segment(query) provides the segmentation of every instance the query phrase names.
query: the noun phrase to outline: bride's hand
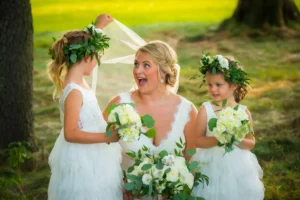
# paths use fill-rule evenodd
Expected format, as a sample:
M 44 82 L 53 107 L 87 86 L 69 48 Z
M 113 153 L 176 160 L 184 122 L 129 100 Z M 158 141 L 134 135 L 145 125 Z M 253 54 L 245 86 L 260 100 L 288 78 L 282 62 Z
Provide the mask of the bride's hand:
M 103 14 L 99 15 L 96 19 L 96 26 L 94 27 L 102 29 L 106 26 L 111 22 L 113 21 L 113 18 L 108 14 Z

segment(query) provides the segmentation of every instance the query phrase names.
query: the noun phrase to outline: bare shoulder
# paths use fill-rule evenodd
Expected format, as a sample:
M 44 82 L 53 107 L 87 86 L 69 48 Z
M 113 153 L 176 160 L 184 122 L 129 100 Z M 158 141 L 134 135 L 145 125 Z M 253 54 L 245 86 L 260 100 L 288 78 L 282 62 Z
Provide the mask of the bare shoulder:
M 109 104 L 119 104 L 120 100 L 120 96 L 119 95 L 114 97 L 110 100 Z
M 196 107 L 195 106 L 191 101 L 184 97 L 180 95 L 174 94 L 178 97 L 177 98 L 181 99 L 191 106 L 193 108 L 191 109 L 197 111 Z
M 66 98 L 65 103 L 71 102 L 74 101 L 82 101 L 82 95 L 81 91 L 80 91 L 77 89 L 72 89 L 68 94 Z

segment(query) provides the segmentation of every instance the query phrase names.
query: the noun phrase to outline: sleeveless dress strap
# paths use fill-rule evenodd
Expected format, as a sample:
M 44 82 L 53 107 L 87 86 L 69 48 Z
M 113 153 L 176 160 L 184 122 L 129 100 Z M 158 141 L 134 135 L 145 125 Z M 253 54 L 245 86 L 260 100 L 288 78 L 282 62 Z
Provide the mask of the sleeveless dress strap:
M 64 89 L 63 88 L 62 94 L 59 101 L 60 107 L 63 112 L 64 110 L 64 103 L 67 97 L 71 91 L 75 89 L 81 92 L 82 95 L 82 88 L 76 84 L 74 83 L 69 83 L 69 85 L 68 83 Z M 83 100 L 84 102 L 84 99 Z
M 183 97 L 180 96 L 181 102 L 178 106 L 178 110 L 176 114 L 175 112 L 175 119 L 173 123 L 172 131 L 177 132 L 175 133 L 180 134 L 176 136 L 178 137 L 182 137 L 184 132 L 185 125 L 189 122 L 190 118 L 190 113 L 192 109 L 192 103 Z
M 211 103 L 209 102 L 205 102 L 201 105 L 205 107 L 207 116 L 207 124 L 209 120 L 209 119 L 214 118 L 216 118 L 216 116 L 212 107 Z
M 241 109 L 245 111 L 247 108 L 247 106 L 239 104 L 239 109 Z
M 120 99 L 120 103 L 133 103 L 132 99 L 131 98 L 131 93 L 129 92 L 125 92 L 127 93 L 123 93 L 119 94 Z

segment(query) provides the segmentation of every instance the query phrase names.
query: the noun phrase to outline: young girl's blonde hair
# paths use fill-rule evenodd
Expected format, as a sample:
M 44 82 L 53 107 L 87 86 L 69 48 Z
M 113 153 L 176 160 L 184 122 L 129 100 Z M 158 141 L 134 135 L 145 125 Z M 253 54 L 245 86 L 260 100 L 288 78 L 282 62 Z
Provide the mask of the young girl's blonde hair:
M 88 32 L 80 30 L 76 30 L 74 31 L 70 31 L 64 34 L 62 38 L 56 40 L 52 46 L 53 56 L 52 60 L 47 64 L 48 68 L 48 74 L 50 78 L 54 84 L 55 88 L 53 95 L 53 99 L 59 98 L 61 94 L 63 87 L 63 78 L 67 72 L 68 68 L 66 64 L 66 58 L 63 51 L 65 45 L 76 44 L 82 42 L 89 39 L 90 38 L 90 34 Z
M 161 41 L 153 41 L 139 48 L 136 54 L 136 55 L 140 52 L 148 53 L 153 58 L 155 62 L 158 66 L 160 72 L 165 73 L 166 73 L 166 76 L 164 80 L 164 83 L 172 87 L 175 85 L 176 82 L 177 72 L 178 74 L 175 64 L 177 64 L 177 55 L 175 51 L 166 43 Z

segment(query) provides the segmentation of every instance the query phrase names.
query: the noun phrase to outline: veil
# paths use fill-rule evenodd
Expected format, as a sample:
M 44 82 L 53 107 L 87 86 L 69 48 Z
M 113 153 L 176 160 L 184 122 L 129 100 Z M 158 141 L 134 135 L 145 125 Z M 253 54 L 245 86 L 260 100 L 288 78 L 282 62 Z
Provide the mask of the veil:
M 110 43 L 110 47 L 105 50 L 104 54 L 101 59 L 101 66 L 95 67 L 92 73 L 92 79 L 87 81 L 92 83 L 92 88 L 97 98 L 101 108 L 104 108 L 113 97 L 121 93 L 126 92 L 133 90 L 137 87 L 134 81 L 132 72 L 135 56 L 136 51 L 142 46 L 146 44 L 144 40 L 133 31 L 115 19 L 111 23 L 106 26 L 103 30 L 106 35 L 111 38 Z M 176 64 L 177 73 L 176 82 L 174 87 L 169 87 L 168 90 L 172 92 L 177 93 L 179 82 L 180 66 Z

